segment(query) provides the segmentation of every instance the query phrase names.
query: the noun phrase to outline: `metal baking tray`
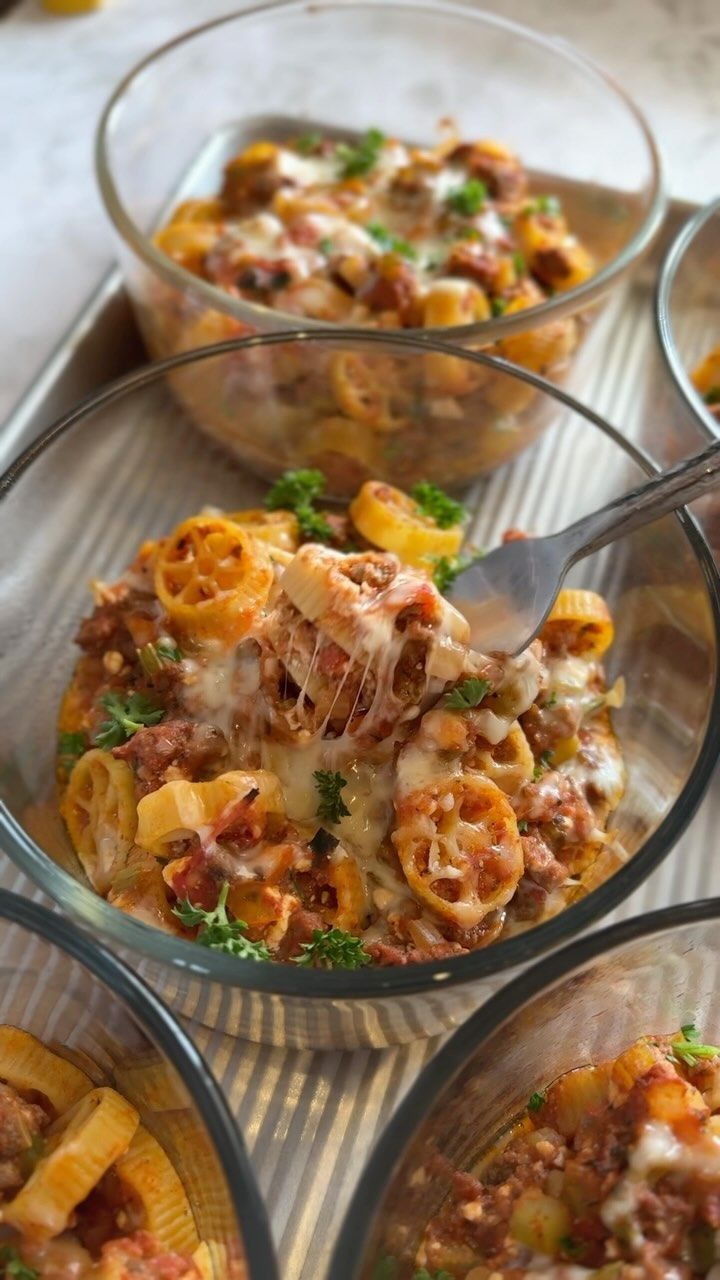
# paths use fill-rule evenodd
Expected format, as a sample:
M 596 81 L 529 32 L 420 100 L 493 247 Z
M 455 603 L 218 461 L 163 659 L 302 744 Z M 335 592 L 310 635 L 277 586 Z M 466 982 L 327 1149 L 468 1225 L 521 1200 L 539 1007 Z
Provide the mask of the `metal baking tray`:
M 271 1218 L 284 1280 L 320 1280 L 349 1198 L 372 1144 L 398 1102 L 439 1043 L 429 1040 L 384 1050 L 364 1050 L 351 1053 L 285 1050 L 236 1040 L 193 1024 L 191 1030 L 224 1089 L 244 1133 Z M 611 311 L 580 397 L 652 451 L 663 442 L 657 431 L 659 400 L 671 390 L 662 383 L 652 316 L 652 295 L 660 254 L 692 209 L 687 205 L 673 204 L 659 243 L 631 284 L 610 303 Z M 145 358 L 118 271 L 105 279 L 12 414 L 0 436 L 0 467 L 4 467 L 42 428 L 101 383 L 131 369 Z M 720 791 L 713 787 L 674 853 L 604 924 L 690 899 L 720 894 L 720 860 L 711 856 L 720 819 Z M 0 885 L 42 901 L 42 894 L 0 854 Z M 689 453 L 702 443 L 689 419 L 686 438 L 673 447 Z

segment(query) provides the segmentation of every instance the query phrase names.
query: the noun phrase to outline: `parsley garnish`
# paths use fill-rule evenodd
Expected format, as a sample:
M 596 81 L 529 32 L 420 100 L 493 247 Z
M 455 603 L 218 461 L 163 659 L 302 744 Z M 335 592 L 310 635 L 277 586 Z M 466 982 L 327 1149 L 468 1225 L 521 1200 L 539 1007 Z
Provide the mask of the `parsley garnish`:
M 551 708 L 556 705 L 558 700 L 557 693 L 554 691 L 552 691 L 548 699 L 543 703 L 543 709 L 547 709 Z
M 704 398 L 705 403 L 709 405 L 720 403 L 720 385 L 713 386 L 705 393 Z
M 533 773 L 533 780 L 537 781 L 542 777 L 543 773 L 551 767 L 552 758 L 552 754 L 549 750 L 545 750 L 540 755 L 539 759 L 534 768 Z
M 226 905 L 229 885 L 226 881 L 221 888 L 216 907 L 211 912 L 195 906 L 187 899 L 179 900 L 173 908 L 173 912 L 183 925 L 190 927 L 198 926 L 196 941 L 206 947 L 239 957 L 256 961 L 271 960 L 271 955 L 264 941 L 253 942 L 245 936 L 246 922 L 240 919 L 229 920 Z
M 376 164 L 386 136 L 377 128 L 370 128 L 366 133 L 358 145 L 354 146 L 344 143 L 339 143 L 336 148 L 336 154 L 341 164 L 341 177 L 348 178 L 363 175 L 370 171 Z
M 294 146 L 297 151 L 304 155 L 310 154 L 317 149 L 322 140 L 322 135 L 317 131 L 310 131 L 300 135 L 294 140 Z
M 318 241 L 318 250 L 328 256 L 333 252 L 333 243 L 329 238 L 325 237 Z
M 59 732 L 57 751 L 59 765 L 67 776 L 71 774 L 75 765 L 87 749 L 85 735 L 80 732 Z
M 535 1091 L 531 1096 L 528 1102 L 528 1110 L 531 1112 L 535 1112 L 539 1111 L 546 1101 L 543 1093 Z
M 447 709 L 454 710 L 466 710 L 478 706 L 490 691 L 492 687 L 489 681 L 481 678 L 471 677 L 455 687 L 446 695 L 444 704 Z
M 377 1262 L 372 1274 L 372 1280 L 396 1280 L 398 1272 L 398 1263 L 396 1258 L 391 1255 L 386 1255 Z
M 387 251 L 396 253 L 409 259 L 417 259 L 417 251 L 408 241 L 391 233 L 381 223 L 369 223 L 365 228 L 380 247 Z
M 515 271 L 517 275 L 523 275 L 526 271 L 526 262 L 523 254 L 519 251 L 515 251 L 512 256 L 512 260 Z
M 371 963 L 371 958 L 364 949 L 361 939 L 338 928 L 332 928 L 326 931 L 314 930 L 311 942 L 300 944 L 303 954 L 293 958 L 298 965 L 309 967 L 357 969 Z
M 0 1264 L 4 1269 L 4 1277 L 13 1277 L 13 1280 L 38 1280 L 39 1272 L 26 1264 L 23 1260 L 17 1249 L 11 1246 L 1 1246 L 0 1251 Z
M 109 692 L 100 697 L 100 704 L 109 713 L 108 718 L 102 722 L 94 740 L 97 746 L 107 750 L 122 744 L 142 728 L 156 724 L 164 717 L 165 710 L 154 705 L 144 694 L 133 692 L 126 697 L 116 692 Z
M 499 297 L 494 297 L 491 301 L 492 314 L 495 316 L 501 316 L 505 311 L 507 309 L 508 303 L 507 299 Z
M 561 1238 L 558 1243 L 561 1249 L 568 1255 L 573 1256 L 577 1254 L 583 1250 L 583 1243 L 568 1235 Z
M 484 205 L 487 193 L 487 189 L 484 183 L 478 179 L 472 178 L 448 194 L 447 203 L 454 212 L 466 216 L 472 216 L 478 213 Z
M 265 505 L 269 510 L 288 509 L 295 514 L 304 537 L 317 541 L 331 542 L 332 531 L 325 517 L 314 509 L 314 500 L 324 492 L 326 482 L 323 474 L 319 470 L 302 469 L 294 471 L 287 471 L 278 479 L 266 496 Z
M 468 553 L 463 553 L 458 556 L 451 557 L 443 556 L 436 560 L 432 575 L 435 586 L 443 594 L 447 593 L 458 577 L 465 571 L 484 556 L 484 552 L 479 549 L 475 549 Z
M 528 829 L 528 820 L 524 819 L 520 819 L 517 824 L 519 833 L 524 834 Z
M 713 1046 L 700 1043 L 700 1035 L 693 1023 L 682 1025 L 680 1037 L 671 1042 L 671 1050 L 674 1057 L 688 1066 L 692 1067 L 697 1065 L 700 1060 L 712 1058 L 720 1055 L 720 1046 Z
M 411 489 L 411 496 L 416 503 L 421 513 L 433 519 L 436 525 L 442 529 L 448 528 L 461 523 L 466 513 L 463 504 L 451 498 L 440 488 L 432 482 L 420 482 Z
M 137 650 L 139 660 L 146 675 L 151 678 L 160 672 L 166 663 L 176 663 L 180 661 L 182 656 L 178 646 L 168 638 L 161 638 L 156 642 L 148 643 Z
M 560 201 L 556 196 L 550 195 L 541 195 L 528 202 L 522 210 L 523 214 L 536 213 L 546 214 L 550 216 L 559 216 L 563 210 Z
M 319 796 L 317 815 L 320 819 L 336 823 L 340 821 L 342 817 L 350 816 L 350 812 L 343 800 L 341 794 L 342 789 L 347 785 L 347 781 L 340 773 L 327 770 L 318 770 L 312 773 Z

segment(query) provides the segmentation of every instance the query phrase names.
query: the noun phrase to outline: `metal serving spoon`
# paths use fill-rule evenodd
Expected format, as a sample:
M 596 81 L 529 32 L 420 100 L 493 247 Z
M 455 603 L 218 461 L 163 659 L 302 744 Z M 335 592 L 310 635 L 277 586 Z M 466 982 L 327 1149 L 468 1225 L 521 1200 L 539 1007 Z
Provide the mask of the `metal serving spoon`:
M 471 647 L 486 653 L 495 651 L 516 654 L 526 648 L 540 630 L 549 613 L 568 570 L 581 559 L 708 492 L 717 484 L 720 470 L 720 442 L 714 442 L 709 448 L 633 489 L 596 512 L 551 535 L 514 540 L 494 550 L 461 574 L 461 590 L 451 597 L 471 623 Z

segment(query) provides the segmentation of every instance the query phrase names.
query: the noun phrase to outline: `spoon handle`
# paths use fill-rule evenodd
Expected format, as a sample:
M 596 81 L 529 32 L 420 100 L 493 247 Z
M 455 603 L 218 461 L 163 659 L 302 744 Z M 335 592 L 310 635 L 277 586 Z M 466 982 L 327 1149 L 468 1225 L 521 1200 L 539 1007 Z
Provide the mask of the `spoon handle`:
M 566 544 L 567 559 L 570 564 L 699 497 L 715 487 L 720 479 L 720 441 L 716 441 L 702 452 L 682 461 L 673 468 L 631 490 L 598 511 L 574 523 L 556 536 Z

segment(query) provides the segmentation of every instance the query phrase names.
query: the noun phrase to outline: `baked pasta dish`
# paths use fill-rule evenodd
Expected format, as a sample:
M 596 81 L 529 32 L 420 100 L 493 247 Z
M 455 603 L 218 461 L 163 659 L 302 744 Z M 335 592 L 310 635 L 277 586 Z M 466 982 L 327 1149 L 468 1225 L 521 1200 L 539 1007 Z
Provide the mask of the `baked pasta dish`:
M 199 1239 L 188 1199 L 179 1177 L 161 1145 L 141 1123 L 137 1110 L 113 1087 L 100 1087 L 79 1067 L 18 1027 L 4 1025 L 0 1027 L 0 1263 L 8 1280 L 212 1280 L 220 1277 L 209 1245 Z M 222 1267 L 222 1274 L 241 1280 L 245 1273 L 239 1262 L 236 1269 Z
M 711 414 L 720 420 L 720 344 L 710 351 L 696 367 L 691 376 L 692 383 Z
M 720 1263 L 720 1047 L 705 1044 L 692 1024 L 671 1036 L 644 1036 L 612 1060 L 570 1071 L 530 1098 L 526 1112 L 492 1145 L 473 1172 L 452 1172 L 438 1155 L 434 1172 L 451 1177 L 452 1191 L 426 1229 L 413 1267 L 393 1270 L 390 1258 L 385 1275 L 414 1276 L 416 1280 L 584 1280 L 689 1280 L 693 1277 L 716 1277 Z
M 288 473 L 269 491 L 264 509 L 229 511 L 207 508 L 158 540 L 144 543 L 128 570 L 114 584 L 94 583 L 95 610 L 81 624 L 76 638 L 82 652 L 60 711 L 58 769 L 61 811 L 89 884 L 118 908 L 174 934 L 241 957 L 322 966 L 393 965 L 460 955 L 556 913 L 608 873 L 612 840 L 606 824 L 623 791 L 624 769 L 609 710 L 622 702 L 622 680 L 608 691 L 601 662 L 614 634 L 605 600 L 590 591 L 563 590 L 540 638 L 518 657 L 478 653 L 469 648 L 469 624 L 445 596 L 478 551 L 462 549 L 464 508 L 431 483 L 418 484 L 410 495 L 378 482 L 366 482 L 343 514 L 318 507 L 323 475 L 308 471 Z
M 372 128 L 353 144 L 310 132 L 283 142 L 255 141 L 227 164 L 221 189 L 215 197 L 185 200 L 155 237 L 155 245 L 179 265 L 236 298 L 298 316 L 329 323 L 404 328 L 463 326 L 538 305 L 555 292 L 572 289 L 594 274 L 594 259 L 568 226 L 556 195 L 530 196 L 527 174 L 515 154 L 494 141 L 464 142 L 455 136 L 433 149 L 408 146 Z M 545 363 L 567 356 L 574 342 L 574 321 L 569 321 L 555 352 L 545 352 Z
M 318 323 L 392 330 L 445 329 L 528 312 L 528 323 L 494 342 L 472 335 L 472 345 L 551 378 L 562 378 L 589 319 L 579 313 L 537 321 L 533 311 L 553 294 L 577 287 L 614 255 L 605 218 L 596 230 L 596 260 L 574 232 L 556 194 L 530 193 L 527 174 L 513 153 L 495 142 L 464 143 L 456 137 L 432 150 L 408 146 L 373 129 L 353 145 L 311 133 L 284 142 L 257 141 L 228 163 L 219 194 L 184 201 L 155 237 L 155 247 L 205 285 L 221 290 L 248 314 L 230 315 L 190 281 L 153 271 L 137 284 L 143 296 L 137 315 L 151 354 L 161 358 L 266 329 L 275 310 L 302 326 L 305 316 Z M 349 500 L 363 481 L 375 477 L 403 486 L 431 475 L 442 485 L 461 484 L 515 456 L 546 428 L 555 409 L 529 385 L 481 365 L 435 352 L 422 360 L 396 348 L 360 347 L 350 351 L 316 343 L 243 350 L 177 370 L 170 376 L 174 392 L 196 422 L 264 476 L 274 478 L 285 469 L 309 467 L 325 471 L 333 496 Z

